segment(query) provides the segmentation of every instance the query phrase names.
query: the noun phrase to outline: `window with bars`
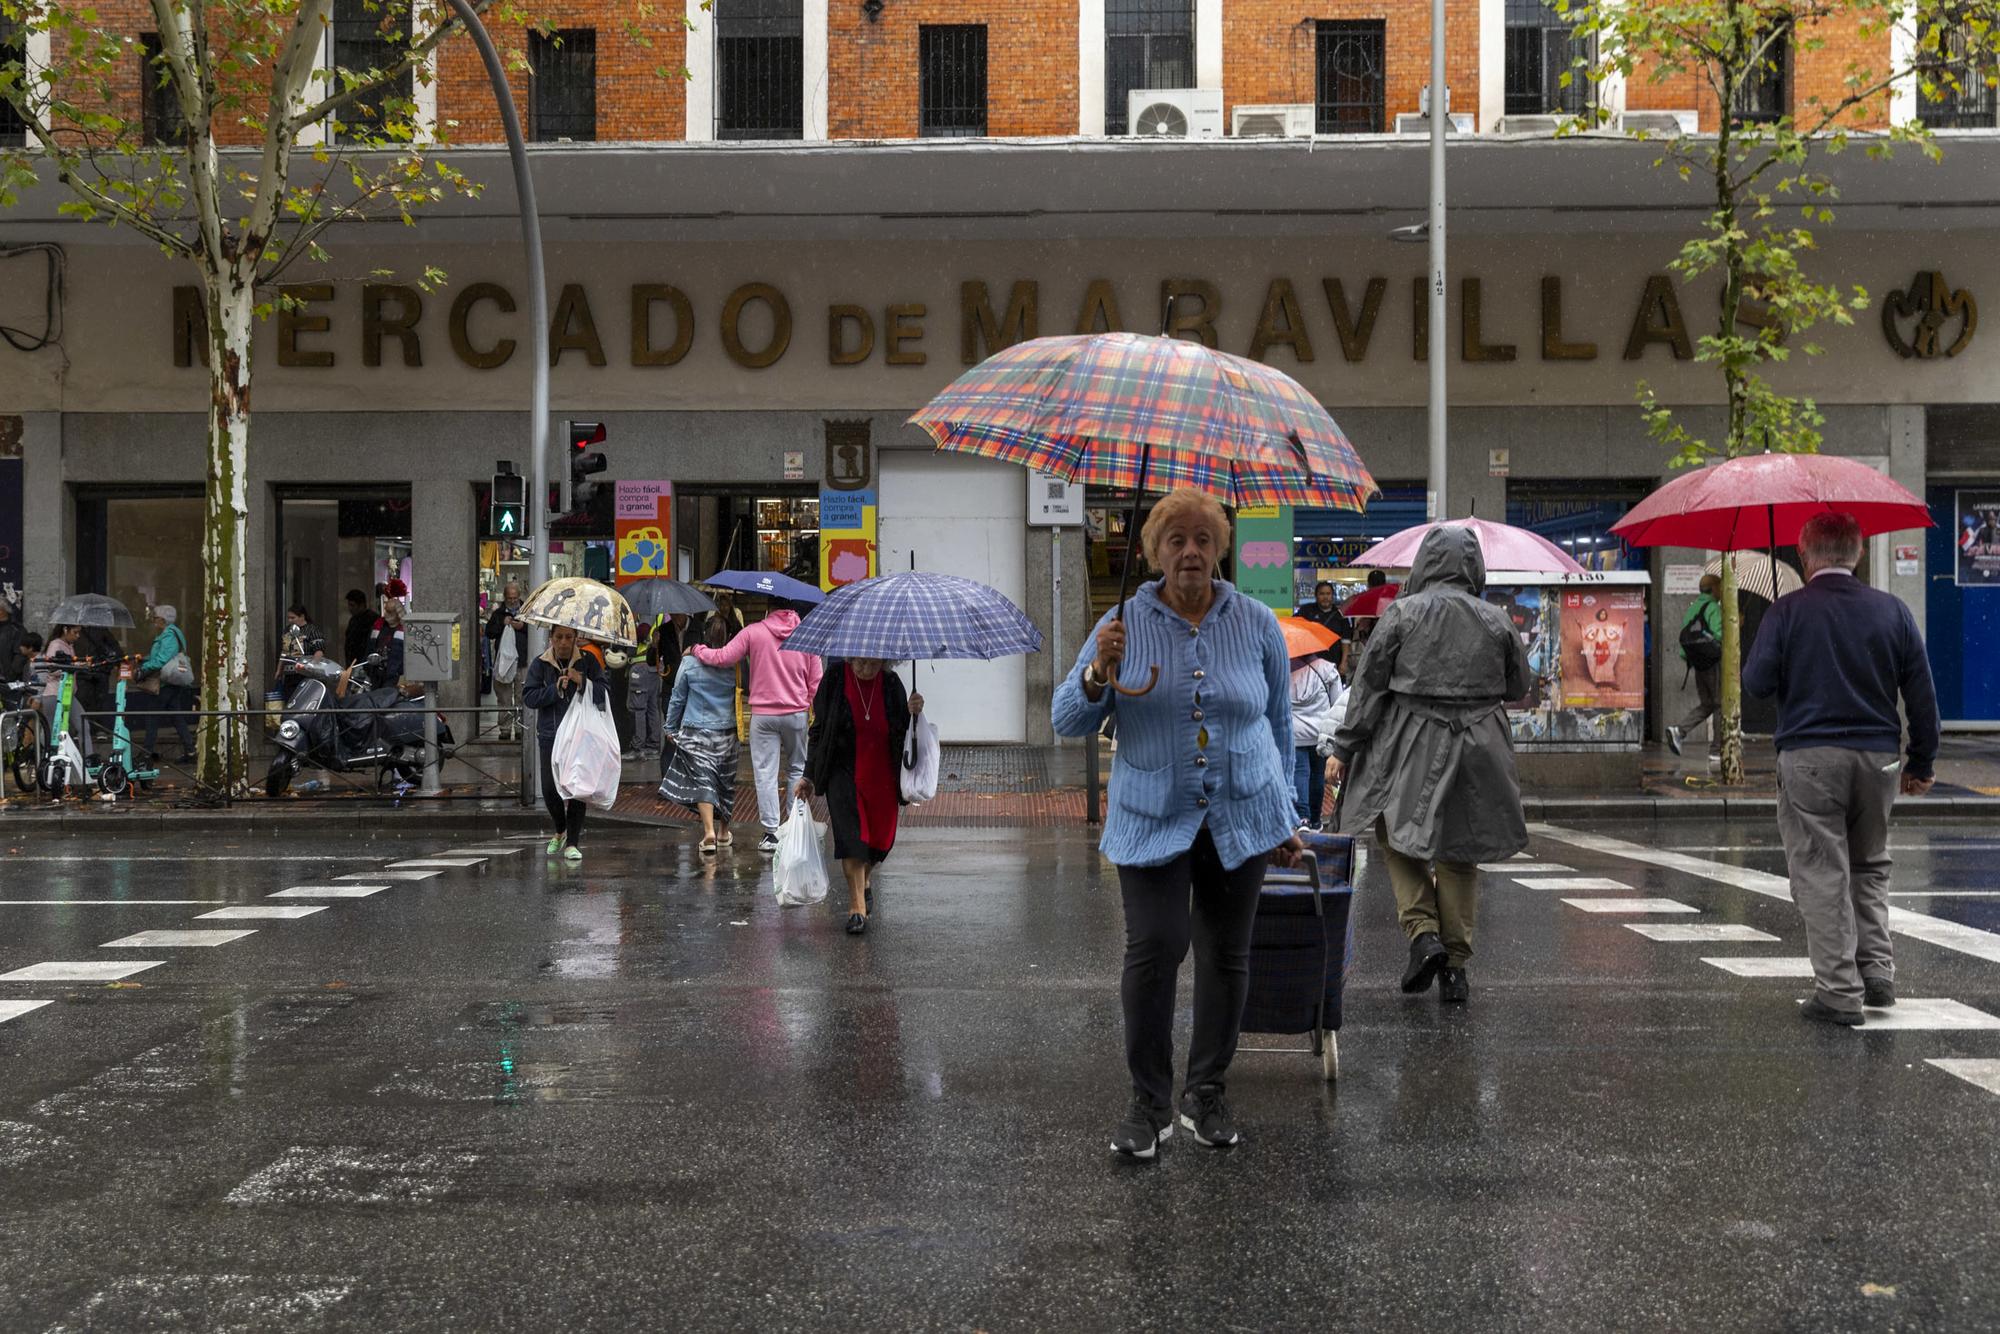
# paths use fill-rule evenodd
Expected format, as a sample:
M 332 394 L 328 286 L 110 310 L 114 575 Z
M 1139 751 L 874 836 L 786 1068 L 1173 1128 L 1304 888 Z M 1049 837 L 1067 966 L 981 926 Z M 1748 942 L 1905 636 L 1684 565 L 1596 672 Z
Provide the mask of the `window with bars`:
M 1734 118 L 1739 124 L 1776 123 L 1790 112 L 1791 26 L 1788 20 L 1770 33 L 1761 35 L 1752 49 L 1759 54 L 1757 66 L 1739 83 L 1735 99 Z
M 1105 7 L 1105 129 L 1107 134 L 1128 134 L 1129 93 L 1136 89 L 1193 88 L 1195 69 L 1194 34 L 1194 6 L 1191 0 L 1106 0 Z
M 717 137 L 724 139 L 803 139 L 804 95 L 803 0 L 716 0 L 712 17 L 716 36 Z
M 411 15 L 408 5 L 394 7 L 379 0 L 334 0 L 332 27 L 332 64 L 352 79 L 366 79 L 372 71 L 385 70 L 405 59 L 411 38 Z M 389 85 L 346 104 L 334 114 L 349 139 L 379 137 L 386 103 L 408 102 L 414 97 L 414 71 L 406 70 Z
M 19 64 L 25 67 L 25 39 L 14 20 L 0 13 L 0 65 Z M 0 146 L 23 146 L 26 141 L 26 125 L 10 102 L 0 101 Z
M 548 34 L 530 32 L 527 51 L 532 70 L 530 94 L 528 138 L 538 141 L 593 141 L 596 137 L 596 31 L 592 29 L 567 29 Z
M 2000 121 L 2000 101 L 1994 81 L 1999 71 L 1991 61 L 1981 64 L 1968 55 L 1975 40 L 1968 22 L 1944 25 L 1939 32 L 1939 50 L 1935 56 L 1926 55 L 1921 62 L 1923 78 L 1918 88 L 1918 119 L 1930 129 L 1995 128 Z
M 1558 13 L 1551 0 L 1505 0 L 1505 115 L 1581 114 L 1591 108 L 1594 85 L 1576 65 L 1578 58 L 1589 59 L 1593 50 L 1590 38 L 1576 34 L 1571 20 Z M 1569 86 L 1563 86 L 1564 73 L 1570 74 Z
M 919 25 L 919 133 L 921 137 L 980 137 L 988 133 L 987 25 Z
M 187 137 L 187 128 L 177 96 L 162 59 L 162 43 L 158 33 L 145 33 L 140 36 L 140 96 L 143 140 L 150 145 L 183 145 Z
M 1385 25 L 1383 21 L 1318 21 L 1315 25 L 1316 55 L 1316 133 L 1381 133 L 1385 127 Z

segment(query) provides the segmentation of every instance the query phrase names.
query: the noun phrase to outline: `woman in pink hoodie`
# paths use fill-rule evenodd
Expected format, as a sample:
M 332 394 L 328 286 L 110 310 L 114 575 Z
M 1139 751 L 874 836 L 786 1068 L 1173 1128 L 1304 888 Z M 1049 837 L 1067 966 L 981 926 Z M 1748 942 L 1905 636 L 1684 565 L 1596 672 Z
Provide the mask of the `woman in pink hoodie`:
M 784 651 L 783 644 L 799 624 L 800 616 L 793 604 L 779 601 L 763 619 L 742 629 L 720 650 L 697 644 L 691 651 L 699 661 L 712 666 L 731 667 L 747 658 L 751 717 L 749 739 L 759 812 L 764 831 L 759 850 L 771 854 L 778 846 L 777 831 L 782 818 L 779 780 L 782 769 L 785 792 L 795 787 L 804 773 L 807 742 L 807 713 L 824 671 L 819 656 Z

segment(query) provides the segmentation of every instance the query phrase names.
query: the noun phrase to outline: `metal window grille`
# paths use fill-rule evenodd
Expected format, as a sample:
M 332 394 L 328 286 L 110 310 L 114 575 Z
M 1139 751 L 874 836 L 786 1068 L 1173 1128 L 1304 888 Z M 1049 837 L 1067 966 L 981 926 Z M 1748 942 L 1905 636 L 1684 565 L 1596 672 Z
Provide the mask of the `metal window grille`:
M 333 61 L 335 68 L 354 78 L 366 78 L 371 71 L 385 70 L 405 58 L 411 38 L 411 14 L 407 5 L 392 4 L 387 0 L 335 0 L 332 19 Z M 387 87 L 352 101 L 335 113 L 349 139 L 379 137 L 386 108 L 391 116 L 397 114 L 385 104 L 410 101 L 414 95 L 414 71 L 406 70 Z
M 1106 0 L 1105 127 L 1107 134 L 1127 134 L 1129 93 L 1136 89 L 1188 88 L 1194 86 L 1194 6 L 1191 0 Z
M 596 137 L 596 31 L 592 29 L 568 29 L 549 34 L 529 33 L 529 59 L 532 68 L 529 137 L 537 141 L 593 141 Z
M 716 38 L 717 102 L 716 135 L 723 139 L 803 139 L 804 97 L 803 0 L 716 0 L 713 21 Z
M 966 25 L 919 25 L 919 133 L 921 137 L 980 137 L 988 133 L 987 26 L 982 24 Z
M 25 68 L 25 42 L 13 20 L 0 14 L 0 65 L 19 65 Z M 11 103 L 0 100 L 0 146 L 23 146 L 26 141 L 26 125 Z
M 1734 116 L 1739 123 L 1775 123 L 1790 112 L 1791 26 L 1786 22 L 1766 46 L 1761 36 L 1753 49 L 1761 49 L 1762 53 L 1758 66 L 1739 83 L 1735 99 Z
M 1319 21 L 1315 23 L 1317 87 L 1316 100 L 1316 133 L 1382 133 L 1385 125 L 1385 24 L 1381 21 Z
M 1505 14 L 1505 114 L 1514 115 L 1580 114 L 1590 109 L 1595 86 L 1575 63 L 1580 58 L 1589 59 L 1594 49 L 1590 38 L 1574 32 L 1573 22 L 1557 12 L 1550 0 L 1507 0 Z M 1563 84 L 1564 73 L 1571 75 L 1567 88 Z
M 158 33 L 141 34 L 139 55 L 142 128 L 144 143 L 156 145 L 183 145 L 187 137 L 187 128 L 177 96 L 161 61 L 162 43 Z
M 2000 100 L 1994 82 L 2000 71 L 1991 61 L 1982 65 L 1969 58 L 1968 49 L 1974 40 L 1969 25 L 1962 22 L 1941 30 L 1938 55 L 1924 58 L 1918 97 L 1918 117 L 1922 124 L 1931 129 L 1995 128 L 2000 121 Z M 1926 82 L 1934 86 L 1926 90 Z

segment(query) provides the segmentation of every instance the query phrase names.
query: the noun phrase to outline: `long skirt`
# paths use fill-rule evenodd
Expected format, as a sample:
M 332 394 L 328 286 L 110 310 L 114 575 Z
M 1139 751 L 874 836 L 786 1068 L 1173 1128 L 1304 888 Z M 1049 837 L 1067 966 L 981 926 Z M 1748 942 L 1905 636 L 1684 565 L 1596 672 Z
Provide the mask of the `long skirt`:
M 738 759 L 738 742 L 734 730 L 714 730 L 683 728 L 675 737 L 660 791 L 672 801 L 691 808 L 700 803 L 711 803 L 726 820 L 734 809 Z

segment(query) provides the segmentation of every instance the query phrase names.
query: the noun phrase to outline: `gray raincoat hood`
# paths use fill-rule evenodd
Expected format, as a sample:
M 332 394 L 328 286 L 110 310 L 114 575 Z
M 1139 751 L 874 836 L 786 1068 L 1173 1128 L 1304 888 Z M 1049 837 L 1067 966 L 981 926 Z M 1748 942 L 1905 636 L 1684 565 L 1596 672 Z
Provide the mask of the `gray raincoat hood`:
M 1403 587 L 1402 596 L 1410 596 L 1438 586 L 1454 586 L 1476 597 L 1483 593 L 1486 582 L 1486 568 L 1476 534 L 1468 528 L 1437 527 L 1427 534 L 1420 546 L 1409 576 Z

